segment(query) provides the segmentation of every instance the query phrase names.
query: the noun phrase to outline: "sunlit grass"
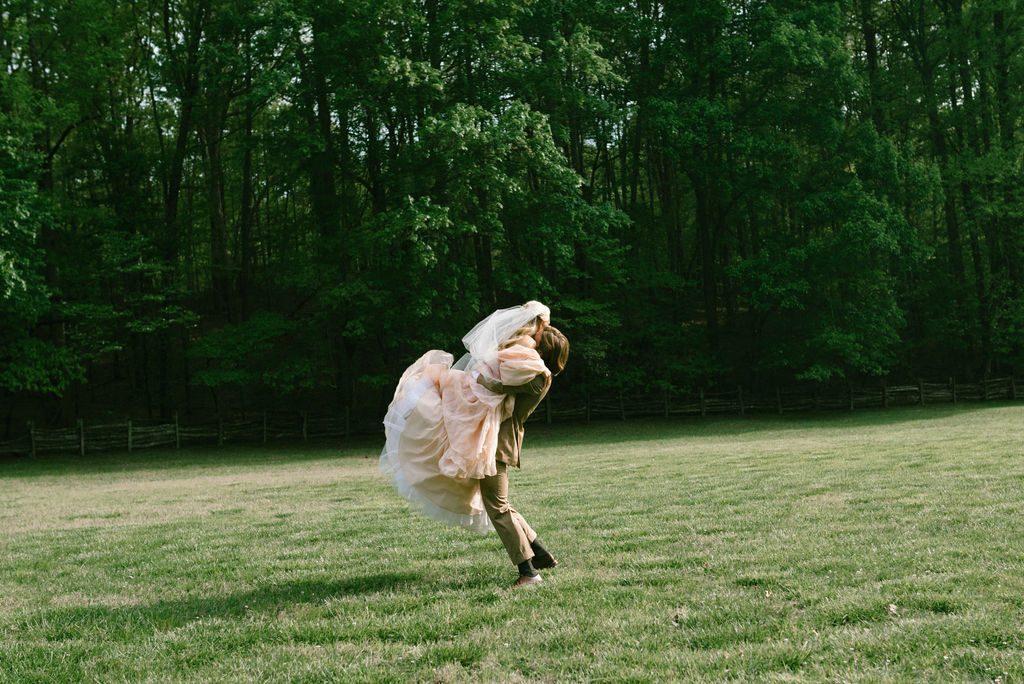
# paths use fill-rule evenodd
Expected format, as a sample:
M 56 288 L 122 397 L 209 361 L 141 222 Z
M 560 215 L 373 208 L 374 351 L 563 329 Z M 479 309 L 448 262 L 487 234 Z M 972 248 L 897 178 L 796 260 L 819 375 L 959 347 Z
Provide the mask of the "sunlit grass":
M 678 680 L 797 681 L 1022 681 L 1024 671 L 1024 406 L 938 408 L 796 417 L 634 422 L 528 428 L 523 470 L 512 473 L 512 499 L 562 562 L 538 589 L 516 594 L 503 591 L 516 575 L 497 539 L 446 528 L 412 514 L 376 471 L 377 442 L 335 447 L 166 451 L 0 464 L 0 681 L 674 681 Z

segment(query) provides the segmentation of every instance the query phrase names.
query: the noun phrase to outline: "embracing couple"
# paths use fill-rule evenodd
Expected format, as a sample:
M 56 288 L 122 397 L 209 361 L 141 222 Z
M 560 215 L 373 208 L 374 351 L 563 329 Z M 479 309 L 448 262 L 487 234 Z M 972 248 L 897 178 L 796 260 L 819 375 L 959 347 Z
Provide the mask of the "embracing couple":
M 550 310 L 538 302 L 528 302 L 522 306 L 500 309 L 481 321 L 462 339 L 468 351 L 456 364 L 449 353 L 432 349 L 405 370 L 384 420 L 386 441 L 380 462 L 381 471 L 390 477 L 398 492 L 430 518 L 484 533 L 494 528 L 520 575 L 512 587 L 524 587 L 540 583 L 539 569 L 554 567 L 558 561 L 542 546 L 535 532 L 508 501 L 508 467 L 518 467 L 525 422 L 549 390 L 552 378 L 566 366 L 570 345 L 564 335 L 550 324 Z

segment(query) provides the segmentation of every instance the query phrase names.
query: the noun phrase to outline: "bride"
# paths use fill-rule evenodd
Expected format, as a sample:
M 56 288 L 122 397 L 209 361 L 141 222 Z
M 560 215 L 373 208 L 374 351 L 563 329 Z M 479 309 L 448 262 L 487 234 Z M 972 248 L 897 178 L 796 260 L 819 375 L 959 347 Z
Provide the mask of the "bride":
M 496 474 L 495 455 L 500 423 L 511 415 L 515 396 L 490 391 L 485 385 L 508 388 L 524 385 L 541 374 L 551 376 L 535 347 L 550 319 L 550 309 L 539 302 L 532 301 L 520 306 L 497 310 L 474 327 L 462 340 L 468 351 L 455 365 L 451 354 L 437 350 L 428 351 L 403 373 L 384 419 L 386 442 L 380 458 L 380 471 L 389 477 L 398 492 L 428 517 L 483 533 L 494 529 L 483 507 L 479 480 Z

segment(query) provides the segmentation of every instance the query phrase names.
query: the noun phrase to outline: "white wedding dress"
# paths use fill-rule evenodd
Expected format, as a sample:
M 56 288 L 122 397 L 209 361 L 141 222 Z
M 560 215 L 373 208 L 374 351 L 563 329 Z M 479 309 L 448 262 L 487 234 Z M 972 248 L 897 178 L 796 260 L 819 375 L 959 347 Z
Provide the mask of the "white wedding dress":
M 483 533 L 493 528 L 484 510 L 479 488 L 479 478 L 496 474 L 495 455 L 499 425 L 511 414 L 514 397 L 489 391 L 475 379 L 481 371 L 507 386 L 517 386 L 531 381 L 537 374 L 549 372 L 528 339 L 499 349 L 497 343 L 488 342 L 488 348 L 473 354 L 474 333 L 495 316 L 512 310 L 500 310 L 480 324 L 464 338 L 471 353 L 454 368 L 452 354 L 434 349 L 423 355 L 403 373 L 384 419 L 385 445 L 380 458 L 380 471 L 389 477 L 398 492 L 424 514 L 435 520 Z M 509 335 L 505 329 L 511 327 L 513 332 L 534 316 L 543 316 L 547 309 L 543 307 L 542 313 L 533 313 L 537 308 L 516 307 L 518 318 L 506 314 L 498 334 Z M 494 330 L 484 330 L 485 337 L 494 337 Z M 528 318 L 513 327 L 523 316 Z

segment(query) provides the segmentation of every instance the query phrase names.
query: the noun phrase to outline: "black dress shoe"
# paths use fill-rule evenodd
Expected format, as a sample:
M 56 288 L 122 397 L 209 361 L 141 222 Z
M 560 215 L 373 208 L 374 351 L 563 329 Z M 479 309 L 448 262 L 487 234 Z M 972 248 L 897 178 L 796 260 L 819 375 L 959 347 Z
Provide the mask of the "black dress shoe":
M 552 568 L 558 565 L 558 562 L 549 552 L 542 555 L 535 555 L 532 560 L 533 566 L 538 570 L 543 569 Z

